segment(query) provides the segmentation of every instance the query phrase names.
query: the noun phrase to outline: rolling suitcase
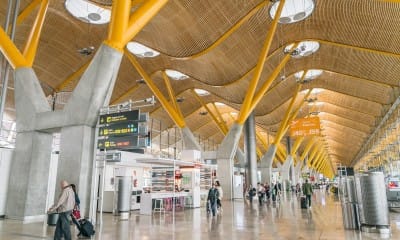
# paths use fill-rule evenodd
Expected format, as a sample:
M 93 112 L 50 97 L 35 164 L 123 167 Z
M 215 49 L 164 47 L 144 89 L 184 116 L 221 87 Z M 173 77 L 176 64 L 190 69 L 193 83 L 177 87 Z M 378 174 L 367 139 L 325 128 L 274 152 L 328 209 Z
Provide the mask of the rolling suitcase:
M 79 220 L 79 224 L 80 224 L 79 228 L 80 234 L 79 232 L 78 236 L 90 237 L 95 234 L 94 228 L 92 223 L 88 220 L 84 219 L 80 219 L 82 220 Z
M 301 208 L 303 209 L 307 209 L 307 205 L 306 198 L 305 196 L 301 196 L 300 200 L 301 204 Z

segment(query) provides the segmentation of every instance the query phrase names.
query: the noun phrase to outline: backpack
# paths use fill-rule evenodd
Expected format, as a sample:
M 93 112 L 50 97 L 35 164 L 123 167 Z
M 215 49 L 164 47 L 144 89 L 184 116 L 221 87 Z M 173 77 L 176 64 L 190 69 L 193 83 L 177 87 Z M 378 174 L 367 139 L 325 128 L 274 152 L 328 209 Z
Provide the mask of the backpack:
M 209 190 L 208 199 L 209 200 L 212 202 L 213 202 L 217 201 L 215 200 L 218 199 L 219 195 L 219 193 L 217 189 L 215 188 L 213 189 L 211 189 Z

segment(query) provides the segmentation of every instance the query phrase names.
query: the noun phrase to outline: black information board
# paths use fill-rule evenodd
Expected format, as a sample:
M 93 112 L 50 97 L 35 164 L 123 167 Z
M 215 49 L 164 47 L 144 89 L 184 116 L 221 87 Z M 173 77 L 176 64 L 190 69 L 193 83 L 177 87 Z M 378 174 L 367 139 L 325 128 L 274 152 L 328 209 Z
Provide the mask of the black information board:
M 140 116 L 139 110 L 132 110 L 134 111 L 130 111 L 124 112 L 114 113 L 102 115 L 101 114 L 99 122 L 101 125 L 106 124 L 110 124 L 126 122 L 134 121 L 138 121 L 139 119 L 139 114 Z
M 138 123 L 136 122 L 127 122 L 129 123 L 124 123 L 112 124 L 108 126 L 100 127 L 99 130 L 99 136 L 117 136 L 130 135 L 134 135 L 138 133 Z
M 138 136 L 121 136 L 117 137 L 109 137 L 106 139 L 99 139 L 98 142 L 98 148 L 101 149 L 113 150 L 114 149 L 131 149 L 138 148 Z

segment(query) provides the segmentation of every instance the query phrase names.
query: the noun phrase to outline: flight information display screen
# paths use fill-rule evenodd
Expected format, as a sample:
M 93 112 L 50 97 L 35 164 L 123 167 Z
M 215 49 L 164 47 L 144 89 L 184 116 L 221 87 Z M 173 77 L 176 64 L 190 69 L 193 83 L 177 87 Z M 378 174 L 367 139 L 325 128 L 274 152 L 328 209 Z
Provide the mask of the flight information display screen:
M 114 113 L 102 115 L 101 114 L 99 122 L 101 125 L 105 124 L 120 123 L 125 122 L 138 121 L 139 119 L 139 114 L 140 116 L 139 110 L 132 110 L 134 111 L 130 111 L 124 112 Z
M 123 123 L 113 124 L 108 126 L 100 127 L 99 130 L 99 136 L 114 136 L 133 135 L 138 134 L 138 124 L 137 122 L 135 123 Z

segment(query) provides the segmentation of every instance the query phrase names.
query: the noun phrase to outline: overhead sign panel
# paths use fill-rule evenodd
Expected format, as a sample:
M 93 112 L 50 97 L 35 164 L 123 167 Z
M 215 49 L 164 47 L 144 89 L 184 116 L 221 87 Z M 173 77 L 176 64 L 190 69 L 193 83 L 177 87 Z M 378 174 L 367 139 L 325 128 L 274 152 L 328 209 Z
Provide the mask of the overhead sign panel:
M 321 131 L 320 130 L 320 121 L 319 117 L 307 117 L 309 118 L 304 118 L 293 120 L 290 126 L 290 136 L 292 137 L 307 136 L 316 136 L 320 135 Z
M 102 125 L 104 124 L 119 123 L 135 121 L 138 121 L 139 119 L 139 114 L 140 116 L 139 110 L 132 110 L 134 111 L 121 112 L 108 114 L 102 115 L 100 117 L 100 122 L 98 122 Z
M 124 136 L 122 137 L 109 137 L 106 139 L 99 139 L 98 142 L 98 148 L 101 149 L 113 150 L 114 149 L 134 149 L 139 147 L 138 144 L 138 136 Z
M 138 124 L 139 123 L 135 122 L 128 123 L 123 123 L 113 124 L 108 126 L 100 127 L 99 130 L 99 136 L 116 136 L 131 135 L 138 134 Z

